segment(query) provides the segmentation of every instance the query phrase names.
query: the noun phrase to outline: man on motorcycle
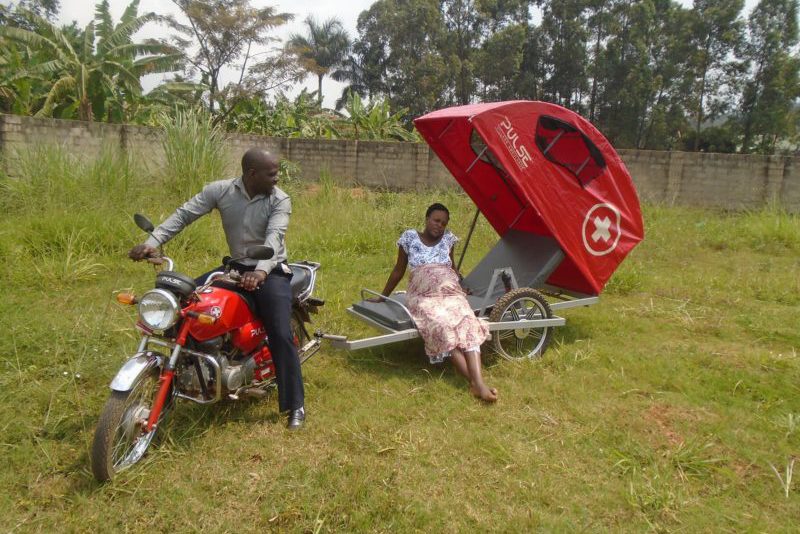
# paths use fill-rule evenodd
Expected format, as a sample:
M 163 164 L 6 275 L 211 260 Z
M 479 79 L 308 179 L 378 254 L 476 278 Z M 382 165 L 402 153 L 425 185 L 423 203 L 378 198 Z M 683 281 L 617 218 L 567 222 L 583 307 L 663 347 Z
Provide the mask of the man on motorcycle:
M 301 428 L 305 421 L 303 384 L 300 365 L 290 326 L 291 304 L 291 271 L 286 263 L 287 255 L 284 240 L 291 212 L 291 202 L 289 196 L 277 186 L 279 165 L 275 156 L 261 149 L 251 148 L 242 157 L 242 177 L 210 183 L 199 193 L 179 208 L 155 230 L 145 243 L 133 247 L 127 255 L 135 261 L 158 255 L 157 246 L 162 245 L 198 218 L 216 208 L 220 213 L 225 234 L 231 255 L 235 258 L 244 257 L 246 248 L 255 245 L 266 245 L 274 250 L 274 256 L 269 260 L 243 260 L 233 267 L 243 273 L 241 285 L 243 289 L 254 292 L 259 316 L 265 327 L 274 364 L 281 412 L 288 411 L 287 427 L 292 431 Z

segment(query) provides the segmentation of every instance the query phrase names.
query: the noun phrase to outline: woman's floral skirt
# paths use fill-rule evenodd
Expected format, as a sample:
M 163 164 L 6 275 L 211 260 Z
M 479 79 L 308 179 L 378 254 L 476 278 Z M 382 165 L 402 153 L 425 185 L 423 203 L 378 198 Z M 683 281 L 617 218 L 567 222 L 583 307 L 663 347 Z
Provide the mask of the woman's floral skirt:
M 458 278 L 451 266 L 444 264 L 424 264 L 413 269 L 410 274 L 406 302 L 425 345 L 425 351 L 432 363 L 438 363 L 448 356 L 453 349 L 458 348 L 466 351 L 479 350 L 481 344 L 489 338 L 489 330 L 487 325 L 476 317 L 466 298 L 466 294 L 460 286 Z

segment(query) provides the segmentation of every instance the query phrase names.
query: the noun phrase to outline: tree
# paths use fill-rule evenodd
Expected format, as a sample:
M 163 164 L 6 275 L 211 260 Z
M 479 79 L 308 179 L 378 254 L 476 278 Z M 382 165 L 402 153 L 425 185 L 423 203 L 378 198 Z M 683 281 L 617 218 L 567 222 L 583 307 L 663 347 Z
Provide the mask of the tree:
M 646 48 L 652 83 L 644 94 L 645 100 L 637 131 L 636 147 L 650 149 L 673 149 L 681 136 L 680 132 L 689 130 L 684 108 L 685 95 L 689 93 L 692 81 L 687 65 L 691 43 L 688 37 L 688 30 L 691 26 L 691 12 L 675 2 L 659 0 L 654 2 L 654 15 L 646 34 Z
M 580 111 L 582 98 L 587 88 L 587 80 L 586 71 L 588 34 L 585 25 L 585 5 L 579 0 L 553 0 L 545 5 L 541 27 L 546 51 L 544 62 L 548 75 L 542 86 L 547 98 L 563 106 Z
M 335 103 L 335 110 L 340 110 L 347 105 L 347 102 L 351 95 L 355 94 L 362 98 L 368 98 L 370 93 L 366 75 L 366 70 L 358 55 L 352 54 L 345 61 L 344 66 L 331 73 L 331 77 L 338 82 L 349 83 L 344 88 L 340 96 Z
M 528 12 L 531 2 L 527 0 L 442 0 L 440 6 L 444 27 L 441 49 L 443 55 L 451 65 L 455 75 L 454 84 L 455 101 L 463 105 L 473 101 L 478 94 L 484 99 L 498 99 L 511 98 L 515 92 L 520 73 L 527 30 Z
M 319 24 L 313 17 L 308 17 L 305 21 L 307 28 L 307 35 L 291 34 L 287 46 L 287 50 L 297 57 L 298 62 L 305 71 L 316 76 L 318 81 L 318 100 L 321 106 L 323 100 L 322 87 L 323 78 L 335 70 L 345 66 L 351 46 L 351 41 L 340 20 L 334 17 Z
M 587 4 L 587 28 L 591 42 L 590 67 L 587 73 L 591 79 L 591 86 L 588 107 L 588 117 L 590 121 L 594 121 L 596 117 L 597 101 L 600 79 L 600 69 L 603 45 L 608 36 L 609 28 L 613 22 L 611 15 L 611 0 L 590 0 Z
M 546 49 L 544 36 L 540 27 L 535 27 L 529 24 L 524 24 L 525 34 L 522 46 L 522 56 L 519 73 L 515 85 L 515 98 L 538 100 L 544 99 L 543 92 L 543 83 L 546 77 L 546 67 L 545 63 Z
M 440 9 L 443 26 L 441 45 L 441 53 L 448 61 L 455 75 L 453 88 L 456 102 L 462 104 L 469 104 L 476 89 L 475 62 L 475 56 L 481 41 L 481 21 L 475 0 L 442 0 Z
M 714 117 L 724 111 L 727 103 L 722 99 L 721 88 L 726 82 L 726 75 L 732 65 L 731 51 L 737 46 L 742 36 L 742 23 L 739 17 L 744 4 L 743 0 L 694 0 L 692 11 L 692 38 L 693 49 L 689 66 L 694 78 L 689 108 L 693 110 L 695 118 L 695 151 L 701 138 L 700 130 L 707 116 Z
M 173 0 L 188 20 L 188 24 L 181 23 L 174 18 L 169 19 L 170 24 L 177 33 L 172 39 L 178 48 L 185 50 L 191 49 L 193 45 L 197 45 L 197 52 L 187 56 L 189 75 L 195 71 L 200 73 L 202 82 L 208 87 L 208 107 L 213 113 L 220 91 L 220 78 L 222 69 L 243 58 L 240 73 L 239 84 L 243 83 L 250 59 L 255 55 L 252 51 L 253 46 L 265 46 L 274 40 L 269 34 L 273 29 L 291 20 L 293 15 L 285 13 L 277 13 L 274 7 L 255 8 L 250 5 L 250 0 Z
M 798 42 L 798 0 L 761 0 L 749 17 L 747 41 L 742 55 L 749 68 L 749 72 L 742 96 L 741 109 L 742 141 L 741 152 L 746 153 L 753 151 L 770 154 L 774 153 L 779 139 L 790 134 L 794 126 L 795 101 L 800 95 L 800 81 L 797 76 L 800 69 L 800 59 L 794 49 Z
M 15 3 L 10 2 L 8 6 L 4 6 L 0 5 L 0 25 L 4 25 L 9 24 L 28 29 L 35 29 L 26 25 L 28 21 L 24 14 L 26 12 L 30 12 L 49 21 L 53 21 L 60 8 L 60 0 L 21 0 Z
M 438 0 L 378 0 L 367 10 L 361 13 L 358 20 L 359 39 L 355 46 L 364 67 L 370 95 L 386 95 L 393 109 L 407 108 L 411 116 L 418 116 L 430 110 L 449 105 L 455 102 L 453 81 L 456 77 L 456 66 L 442 53 L 445 30 Z
M 153 13 L 138 16 L 138 0 L 134 0 L 127 8 L 119 24 L 114 26 L 108 11 L 108 0 L 97 5 L 96 19 L 88 24 L 78 35 L 72 35 L 68 28 L 59 28 L 47 20 L 27 10 L 21 13 L 36 30 L 7 26 L 0 28 L 0 36 L 38 53 L 39 62 L 25 67 L 22 73 L 31 80 L 45 80 L 49 85 L 45 100 L 37 114 L 51 116 L 56 107 L 69 103 L 66 109 L 75 109 L 80 120 L 93 121 L 97 115 L 103 118 L 109 98 L 118 100 L 141 94 L 140 76 L 149 73 L 170 71 L 181 54 L 164 44 L 155 42 L 137 43 L 131 42 L 131 36 L 148 22 L 158 21 L 158 16 Z
M 26 75 L 25 70 L 26 66 L 30 65 L 30 55 L 27 50 L 8 42 L 0 42 L 0 111 L 7 113 L 23 115 L 32 115 L 37 110 L 37 106 L 42 89 L 43 81 Z
M 504 27 L 493 33 L 485 40 L 475 55 L 475 69 L 477 78 L 480 83 L 480 93 L 483 100 L 509 100 L 517 97 L 519 75 L 524 58 L 524 52 L 527 27 L 523 24 L 515 24 Z
M 687 28 L 691 20 L 686 9 L 671 0 L 643 0 L 634 3 L 612 0 L 605 2 L 598 0 L 589 5 L 588 17 L 591 37 L 591 61 L 587 69 L 592 76 L 587 106 L 591 119 L 617 147 L 654 148 L 672 148 L 686 127 L 684 104 L 687 90 L 686 58 L 689 53 Z

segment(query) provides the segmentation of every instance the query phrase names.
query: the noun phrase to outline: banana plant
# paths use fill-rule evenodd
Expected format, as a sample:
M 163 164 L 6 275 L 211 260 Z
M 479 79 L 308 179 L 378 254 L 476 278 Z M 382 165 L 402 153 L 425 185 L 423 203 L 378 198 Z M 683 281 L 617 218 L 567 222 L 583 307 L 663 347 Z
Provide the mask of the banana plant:
M 140 79 L 145 74 L 170 71 L 175 69 L 183 55 L 165 44 L 151 41 L 143 43 L 132 42 L 132 35 L 147 23 L 161 20 L 154 12 L 138 16 L 138 0 L 134 0 L 126 9 L 119 24 L 114 24 L 109 12 L 108 0 L 104 0 L 96 7 L 96 17 L 83 30 L 78 43 L 54 24 L 30 11 L 21 12 L 36 30 L 4 25 L 0 30 L 0 36 L 40 54 L 47 58 L 40 62 L 27 66 L 19 73 L 33 79 L 47 79 L 49 83 L 44 102 L 36 114 L 42 116 L 51 116 L 58 105 L 76 108 L 79 119 L 89 121 L 106 116 L 106 107 L 119 107 L 116 118 L 124 120 L 128 98 L 141 95 L 142 89 Z
M 393 113 L 387 100 L 378 100 L 368 105 L 364 104 L 358 93 L 350 91 L 345 108 L 356 139 L 386 140 L 391 139 L 401 141 L 421 141 L 417 133 L 407 129 L 404 124 L 403 119 L 407 112 L 404 108 Z

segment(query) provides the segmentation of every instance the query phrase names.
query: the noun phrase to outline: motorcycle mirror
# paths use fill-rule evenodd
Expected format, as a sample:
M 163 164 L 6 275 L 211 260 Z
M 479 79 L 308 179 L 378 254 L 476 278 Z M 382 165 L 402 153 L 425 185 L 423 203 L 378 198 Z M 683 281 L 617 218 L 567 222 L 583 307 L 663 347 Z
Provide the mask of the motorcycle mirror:
M 245 252 L 246 256 L 251 259 L 262 260 L 267 260 L 273 257 L 275 251 L 270 247 L 262 245 L 258 245 L 247 248 Z
M 136 212 L 133 217 L 136 225 L 141 229 L 147 233 L 151 234 L 155 228 L 151 221 L 145 216 Z

